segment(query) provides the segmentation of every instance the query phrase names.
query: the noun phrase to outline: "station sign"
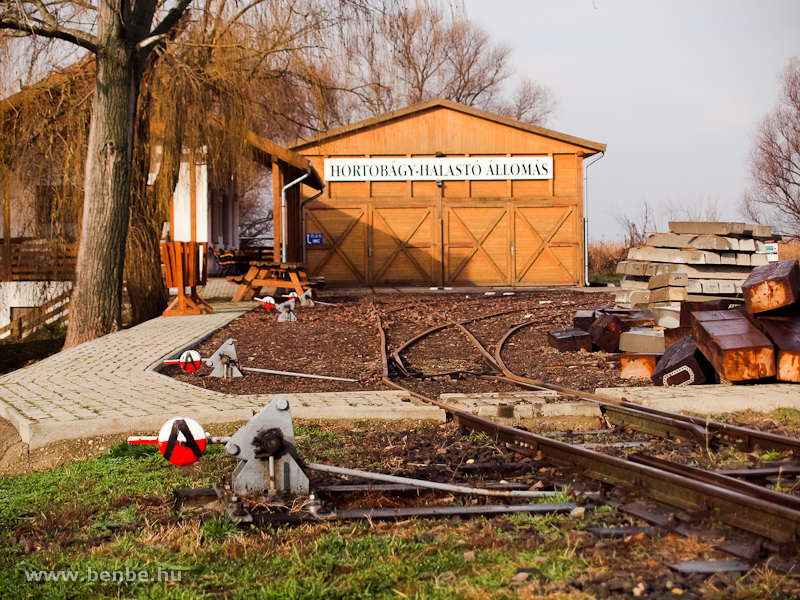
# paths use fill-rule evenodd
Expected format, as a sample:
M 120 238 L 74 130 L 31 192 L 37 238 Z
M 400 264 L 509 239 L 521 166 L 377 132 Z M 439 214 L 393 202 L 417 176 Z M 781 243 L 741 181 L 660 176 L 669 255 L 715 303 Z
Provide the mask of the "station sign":
M 777 262 L 779 257 L 778 252 L 779 252 L 779 248 L 777 243 L 765 243 L 765 253 L 767 256 L 768 261 L 773 262 Z
M 519 157 L 453 157 L 407 158 L 403 157 L 391 158 L 326 158 L 324 166 L 324 177 L 326 181 L 450 181 L 477 180 L 545 180 L 553 178 L 553 158 L 548 156 L 521 156 Z
M 323 233 L 306 233 L 306 245 L 312 246 L 317 245 L 323 245 Z

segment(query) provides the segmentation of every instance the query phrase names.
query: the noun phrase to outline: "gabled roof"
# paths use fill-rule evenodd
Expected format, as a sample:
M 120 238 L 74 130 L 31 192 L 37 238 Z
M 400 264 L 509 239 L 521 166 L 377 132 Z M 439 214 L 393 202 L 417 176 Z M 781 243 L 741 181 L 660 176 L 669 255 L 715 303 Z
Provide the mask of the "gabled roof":
M 301 139 L 287 145 L 287 148 L 298 152 L 315 145 L 335 140 L 365 130 L 379 127 L 414 114 L 424 112 L 436 108 L 445 108 L 541 136 L 584 148 L 591 154 L 606 151 L 606 145 L 563 134 L 555 131 L 485 111 L 441 98 L 437 98 L 395 111 L 374 117 L 322 133 L 307 139 Z

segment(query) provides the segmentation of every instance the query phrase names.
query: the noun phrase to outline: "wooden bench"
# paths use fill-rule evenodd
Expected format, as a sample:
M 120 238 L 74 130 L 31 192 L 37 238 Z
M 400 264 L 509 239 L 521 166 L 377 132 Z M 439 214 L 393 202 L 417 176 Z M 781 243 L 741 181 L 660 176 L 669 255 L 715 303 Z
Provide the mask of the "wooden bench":
M 308 289 L 318 287 L 325 282 L 323 278 L 308 277 L 303 266 L 299 265 L 278 265 L 260 261 L 251 261 L 247 274 L 242 277 L 226 277 L 229 282 L 238 283 L 239 286 L 231 301 L 236 302 L 252 300 L 260 291 L 261 287 L 282 288 L 291 289 L 301 296 Z

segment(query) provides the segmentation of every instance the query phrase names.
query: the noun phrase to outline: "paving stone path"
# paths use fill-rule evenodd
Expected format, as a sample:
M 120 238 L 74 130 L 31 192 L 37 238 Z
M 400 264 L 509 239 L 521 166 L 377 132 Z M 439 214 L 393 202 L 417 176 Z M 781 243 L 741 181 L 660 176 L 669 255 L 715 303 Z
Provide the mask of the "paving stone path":
M 789 408 L 800 409 L 800 384 L 781 384 L 729 385 L 709 385 L 662 387 L 625 387 L 597 389 L 596 393 L 638 403 L 655 408 L 677 412 L 687 412 L 706 415 L 714 415 L 747 410 L 770 412 L 778 408 Z
M 245 420 L 272 399 L 272 395 L 235 395 L 219 393 L 177 381 L 155 371 L 165 359 L 178 357 L 183 350 L 193 347 L 203 339 L 253 307 L 252 303 L 227 303 L 212 304 L 214 312 L 208 315 L 161 317 L 61 352 L 25 368 L 0 376 L 0 415 L 11 422 L 31 449 L 60 440 L 115 433 L 154 433 L 168 417 L 180 415 L 195 418 L 202 424 L 221 423 Z M 289 395 L 294 418 L 316 419 L 443 419 L 443 411 L 432 407 L 420 407 L 409 402 L 407 395 L 399 392 L 377 391 L 369 392 Z

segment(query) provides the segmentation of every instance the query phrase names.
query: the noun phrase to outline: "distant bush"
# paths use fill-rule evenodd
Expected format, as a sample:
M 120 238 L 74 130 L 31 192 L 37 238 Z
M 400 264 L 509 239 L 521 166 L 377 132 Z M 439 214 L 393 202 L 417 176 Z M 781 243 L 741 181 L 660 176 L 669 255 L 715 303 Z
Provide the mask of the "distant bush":
M 628 248 L 626 244 L 619 242 L 603 242 L 590 242 L 588 246 L 588 255 L 589 277 L 590 281 L 595 282 L 603 282 L 607 283 L 621 279 L 616 272 L 617 263 L 623 259 Z

